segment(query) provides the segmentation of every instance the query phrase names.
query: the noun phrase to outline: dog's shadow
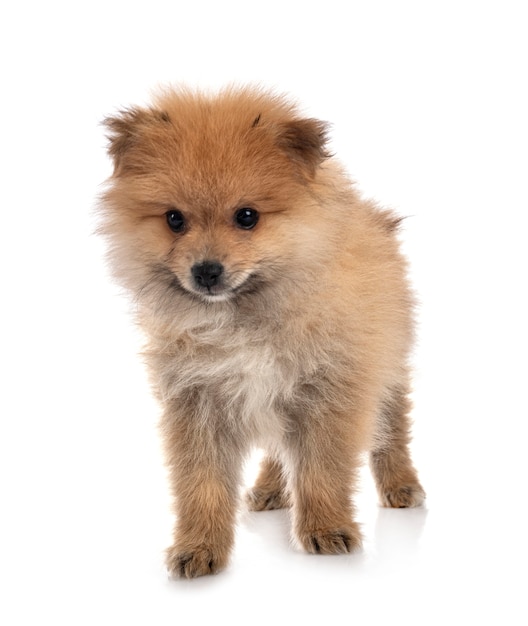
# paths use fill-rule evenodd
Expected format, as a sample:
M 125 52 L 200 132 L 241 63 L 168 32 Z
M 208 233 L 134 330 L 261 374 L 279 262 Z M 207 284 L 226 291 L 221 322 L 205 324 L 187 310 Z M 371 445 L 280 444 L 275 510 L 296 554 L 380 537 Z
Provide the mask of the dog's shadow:
M 372 534 L 372 541 L 365 546 L 369 550 L 372 561 L 379 565 L 391 567 L 395 563 L 401 564 L 406 561 L 411 561 L 420 553 L 420 543 L 426 524 L 428 510 L 425 505 L 416 508 L 400 509 L 395 509 L 379 507 L 377 513 Z
M 291 538 L 291 521 L 289 509 L 279 509 L 254 512 L 249 511 L 245 511 L 241 514 L 240 523 L 240 527 L 246 532 L 251 534 L 253 540 L 259 542 L 264 549 L 283 553 L 286 550 L 291 550 L 292 545 Z

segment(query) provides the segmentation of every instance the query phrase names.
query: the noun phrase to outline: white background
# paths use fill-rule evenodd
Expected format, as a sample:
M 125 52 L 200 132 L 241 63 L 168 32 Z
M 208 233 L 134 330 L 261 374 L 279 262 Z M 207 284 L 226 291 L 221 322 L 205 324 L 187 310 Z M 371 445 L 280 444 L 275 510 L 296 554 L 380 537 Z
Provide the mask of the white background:
M 527 266 L 526 235 L 528 151 L 527 42 L 526 3 L 509 1 L 380 2 L 188 0 L 50 2 L 5 2 L 0 14 L 1 90 L 0 267 L 1 271 L 0 620 L 2 624 L 108 625 L 125 624 L 380 624 L 383 617 L 397 624 L 526 624 L 526 483 Z M 156 430 L 157 414 L 138 355 L 141 339 L 127 316 L 127 304 L 109 282 L 94 229 L 93 211 L 102 181 L 111 173 L 100 119 L 124 105 L 147 102 L 150 88 L 168 81 L 208 87 L 230 82 L 258 82 L 291 94 L 305 105 L 306 113 L 333 122 L 333 148 L 366 194 L 406 216 L 403 241 L 421 303 L 416 366 L 413 454 L 429 498 L 425 510 L 395 511 L 379 509 L 370 476 L 365 472 L 357 508 L 366 538 L 363 553 L 346 557 L 317 557 L 299 554 L 290 547 L 287 513 L 242 514 L 232 564 L 222 575 L 194 581 L 168 581 L 163 568 L 163 550 L 170 542 L 171 516 Z

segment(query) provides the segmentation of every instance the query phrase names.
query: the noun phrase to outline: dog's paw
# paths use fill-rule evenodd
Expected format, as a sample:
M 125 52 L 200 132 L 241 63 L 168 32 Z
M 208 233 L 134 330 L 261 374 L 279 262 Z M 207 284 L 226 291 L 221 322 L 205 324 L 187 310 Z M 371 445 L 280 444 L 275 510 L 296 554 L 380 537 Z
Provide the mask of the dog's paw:
M 380 494 L 381 503 L 383 507 L 400 508 L 405 508 L 416 507 L 422 505 L 425 499 L 425 493 L 422 487 L 418 484 L 412 485 L 405 485 L 386 490 L 384 493 Z
M 254 487 L 248 490 L 245 495 L 245 500 L 249 510 L 254 511 L 272 510 L 290 507 L 288 495 L 281 489 L 280 490 L 268 491 L 259 487 Z
M 357 525 L 353 524 L 346 527 L 336 528 L 321 529 L 297 532 L 297 536 L 300 544 L 308 553 L 315 554 L 346 554 L 354 551 L 361 547 L 361 534 Z
M 177 546 L 171 546 L 166 553 L 166 565 L 169 575 L 173 578 L 185 578 L 190 579 L 206 575 L 216 574 L 226 566 L 227 562 L 227 558 L 218 554 L 208 546 L 198 546 L 194 549 L 182 550 Z

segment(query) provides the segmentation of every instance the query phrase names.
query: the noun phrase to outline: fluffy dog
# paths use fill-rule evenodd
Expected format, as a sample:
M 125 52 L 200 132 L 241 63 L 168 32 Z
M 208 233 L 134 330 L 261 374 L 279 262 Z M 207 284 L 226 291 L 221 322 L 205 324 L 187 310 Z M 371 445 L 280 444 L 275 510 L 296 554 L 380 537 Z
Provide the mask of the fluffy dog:
M 409 457 L 409 355 L 413 334 L 413 301 L 397 239 L 398 217 L 359 196 L 345 172 L 327 151 L 327 124 L 303 117 L 286 98 L 254 88 L 229 88 L 213 95 L 176 88 L 161 92 L 149 107 L 127 109 L 105 120 L 114 170 L 101 202 L 101 231 L 108 241 L 109 258 L 115 277 L 130 293 L 137 306 L 137 317 L 147 337 L 146 356 L 155 392 L 163 408 L 161 427 L 175 503 L 176 521 L 173 546 L 166 552 L 169 573 L 190 578 L 219 571 L 227 564 L 233 542 L 243 463 L 254 445 L 266 449 L 258 480 L 245 499 L 253 511 L 291 506 L 294 538 L 308 553 L 348 553 L 359 546 L 362 538 L 354 517 L 352 496 L 362 453 L 366 450 L 383 506 L 408 507 L 421 504 L 425 495 Z

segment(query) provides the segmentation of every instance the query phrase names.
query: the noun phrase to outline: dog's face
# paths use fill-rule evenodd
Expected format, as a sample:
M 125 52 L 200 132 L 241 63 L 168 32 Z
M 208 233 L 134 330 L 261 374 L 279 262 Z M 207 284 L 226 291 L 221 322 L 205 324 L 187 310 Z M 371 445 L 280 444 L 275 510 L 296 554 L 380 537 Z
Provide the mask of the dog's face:
M 316 120 L 299 118 L 291 107 L 277 98 L 249 90 L 241 93 L 226 92 L 214 98 L 178 93 L 165 94 L 152 109 L 131 109 L 105 121 L 110 133 L 110 153 L 116 166 L 109 190 L 105 195 L 106 231 L 112 239 L 121 264 L 148 267 L 149 276 L 162 278 L 177 292 L 200 300 L 221 302 L 258 291 L 266 284 L 290 276 L 302 277 L 302 258 L 313 252 L 322 217 L 308 208 L 314 205 L 312 183 L 317 169 L 325 157 L 326 125 Z

